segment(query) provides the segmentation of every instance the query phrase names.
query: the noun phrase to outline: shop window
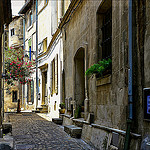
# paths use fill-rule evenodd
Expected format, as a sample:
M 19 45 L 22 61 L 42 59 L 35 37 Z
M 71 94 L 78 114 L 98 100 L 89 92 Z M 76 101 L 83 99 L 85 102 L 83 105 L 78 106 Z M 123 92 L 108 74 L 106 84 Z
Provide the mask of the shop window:
M 17 102 L 17 91 L 12 91 L 12 102 Z

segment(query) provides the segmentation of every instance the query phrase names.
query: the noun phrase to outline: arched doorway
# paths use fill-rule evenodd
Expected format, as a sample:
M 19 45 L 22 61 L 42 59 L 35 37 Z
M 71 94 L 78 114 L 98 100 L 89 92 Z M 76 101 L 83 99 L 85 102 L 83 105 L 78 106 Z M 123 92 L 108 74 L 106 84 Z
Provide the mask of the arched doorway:
M 76 53 L 75 58 L 74 56 L 75 68 L 75 97 L 76 107 L 77 107 L 83 108 L 84 104 L 85 96 L 85 52 L 84 48 L 80 48 Z M 84 111 L 82 108 L 81 111 Z M 79 108 L 75 108 L 77 109 Z

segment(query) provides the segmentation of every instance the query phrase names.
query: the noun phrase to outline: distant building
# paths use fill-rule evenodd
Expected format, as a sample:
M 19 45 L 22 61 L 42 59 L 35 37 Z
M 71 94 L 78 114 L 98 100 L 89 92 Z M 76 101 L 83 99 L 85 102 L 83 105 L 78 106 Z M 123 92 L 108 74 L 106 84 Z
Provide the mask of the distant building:
M 39 71 L 38 75 L 39 81 L 39 92 L 40 98 L 38 102 L 38 107 L 46 107 L 48 112 L 48 116 L 51 118 L 55 118 L 59 117 L 59 111 L 60 107 L 59 106 L 62 101 L 62 84 L 63 62 L 63 48 L 62 35 L 61 31 L 58 27 L 69 3 L 69 1 L 64 1 L 64 2 L 57 0 L 55 1 L 48 1 L 44 3 L 43 1 L 39 2 L 38 13 L 38 24 L 39 28 L 38 33 L 38 38 L 39 42 L 38 43 L 39 47 L 38 52 L 38 65 Z
M 19 12 L 20 16 L 21 14 L 24 19 L 23 22 L 24 22 L 23 26 L 24 34 L 24 42 L 23 40 L 24 46 L 24 53 L 27 60 L 25 61 L 31 60 L 35 60 L 36 58 L 36 2 L 32 0 L 29 0 L 28 2 L 27 0 Z M 31 75 L 31 79 L 30 83 L 23 86 L 23 106 L 24 110 L 28 110 L 30 111 L 36 108 L 37 103 L 36 98 L 36 72 L 35 72 Z M 33 69 L 36 70 L 34 65 Z
M 63 59 L 63 48 L 61 36 L 61 32 L 58 28 L 60 22 L 69 5 L 70 1 L 44 1 L 42 0 L 38 1 L 38 10 L 37 14 L 38 22 L 38 31 L 36 25 L 36 1 L 31 0 L 26 2 L 22 8 L 19 13 L 24 15 L 25 19 L 25 39 L 24 44 L 25 42 L 25 53 L 28 55 L 29 59 L 36 59 L 36 44 L 38 44 L 38 49 L 37 54 L 38 52 L 37 61 L 38 59 L 37 65 L 38 69 L 37 73 L 38 75 L 36 78 L 36 72 L 31 76 L 32 80 L 32 83 L 28 85 L 25 85 L 25 101 L 26 105 L 25 110 L 32 110 L 36 112 L 39 111 L 44 113 L 48 113 L 49 117 L 59 117 L 59 105 L 62 100 L 61 90 L 62 88 L 62 79 L 63 63 L 62 65 Z M 35 39 L 38 38 L 38 41 Z
M 11 23 L 8 25 L 8 29 L 6 28 L 4 32 L 4 38 L 3 38 L 5 42 L 4 43 L 3 47 L 4 53 L 4 57 L 5 55 L 5 51 L 10 47 L 16 49 L 23 48 L 23 18 L 19 16 L 14 16 L 12 19 Z M 18 100 L 18 99 L 22 100 L 22 86 L 17 82 L 15 82 L 16 86 L 11 86 L 11 88 L 9 84 L 9 87 L 4 81 L 4 112 L 10 112 L 15 111 L 17 110 Z M 22 105 L 22 101 L 21 102 L 21 107 Z M 6 71 L 4 70 L 3 70 L 4 72 Z

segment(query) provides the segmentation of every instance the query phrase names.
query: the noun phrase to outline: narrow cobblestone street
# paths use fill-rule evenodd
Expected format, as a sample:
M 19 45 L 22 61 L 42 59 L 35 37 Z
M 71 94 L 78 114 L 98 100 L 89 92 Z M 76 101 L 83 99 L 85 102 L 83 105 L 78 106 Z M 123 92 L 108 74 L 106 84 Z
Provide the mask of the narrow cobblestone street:
M 50 121 L 48 121 L 34 113 L 23 113 L 17 114 L 13 113 L 15 114 L 9 114 L 8 117 L 9 120 L 12 124 L 12 134 L 14 138 L 14 149 L 17 150 L 25 150 L 30 149 L 37 150 L 35 149 L 42 150 L 94 150 L 94 148 L 93 148 L 80 139 L 76 139 L 72 138 L 63 131 L 63 127 L 61 126 L 59 126 Z

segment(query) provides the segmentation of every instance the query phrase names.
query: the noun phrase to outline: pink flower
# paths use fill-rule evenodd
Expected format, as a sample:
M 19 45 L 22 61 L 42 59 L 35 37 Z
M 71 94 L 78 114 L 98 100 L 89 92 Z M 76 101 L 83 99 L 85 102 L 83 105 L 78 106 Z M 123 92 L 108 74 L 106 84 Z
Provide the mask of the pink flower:
M 12 65 L 12 63 L 9 64 Z

